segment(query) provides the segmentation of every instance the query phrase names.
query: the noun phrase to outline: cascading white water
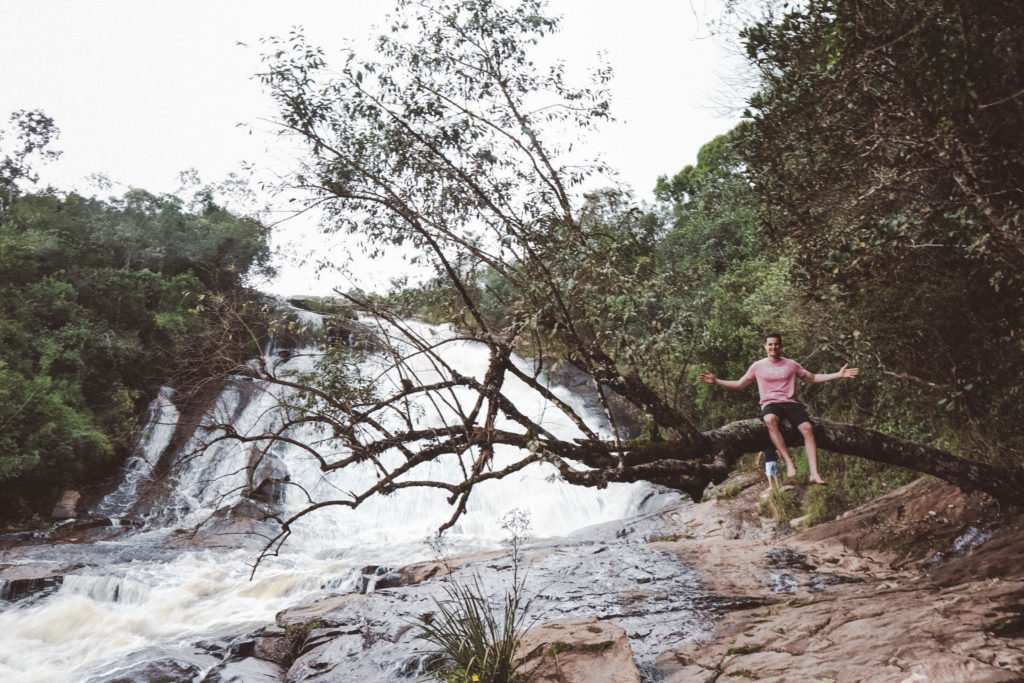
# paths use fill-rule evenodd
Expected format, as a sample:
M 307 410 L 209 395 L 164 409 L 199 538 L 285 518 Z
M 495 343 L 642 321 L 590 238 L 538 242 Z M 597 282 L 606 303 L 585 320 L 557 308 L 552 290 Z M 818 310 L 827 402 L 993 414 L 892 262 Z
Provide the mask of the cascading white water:
M 168 387 L 162 387 L 159 392 L 157 398 L 152 401 L 147 412 L 146 422 L 138 443 L 137 452 L 125 465 L 122 480 L 116 490 L 105 497 L 97 507 L 96 513 L 117 518 L 124 515 L 139 497 L 139 484 L 146 481 L 155 463 L 149 459 L 154 455 L 159 456 L 169 445 L 179 418 L 179 412 L 172 401 L 173 391 Z
M 202 659 L 189 644 L 221 634 L 236 634 L 271 621 L 275 613 L 328 587 L 336 592 L 354 588 L 363 564 L 401 565 L 431 557 L 422 541 L 452 515 L 443 493 L 433 489 L 403 489 L 390 496 L 374 498 L 358 508 L 328 507 L 300 521 L 279 556 L 266 559 L 250 582 L 253 545 L 230 541 L 222 549 L 172 550 L 167 547 L 176 530 L 190 527 L 209 517 L 217 507 L 237 503 L 250 480 L 250 446 L 223 440 L 200 457 L 187 459 L 174 474 L 174 491 L 149 516 L 162 523 L 133 534 L 87 546 L 62 545 L 30 558 L 56 567 L 80 564 L 54 594 L 0 611 L 0 676 L 6 681 L 104 680 L 128 655 L 135 661 L 149 652 L 171 653 L 194 662 Z M 554 468 L 537 463 L 500 481 L 486 482 L 475 489 L 466 512 L 449 534 L 457 553 L 497 547 L 505 533 L 498 520 L 515 507 L 529 513 L 537 537 L 561 536 L 578 528 L 633 516 L 652 489 L 646 485 L 612 485 L 602 492 L 571 486 L 553 477 Z M 305 491 L 320 500 L 368 485 L 376 477 L 369 465 L 325 475 L 307 451 L 278 442 L 263 460 L 286 474 L 292 484 L 283 505 L 293 512 L 306 504 Z M 170 443 L 177 412 L 164 391 L 153 406 L 140 457 L 127 470 L 123 484 L 96 508 L 103 514 L 119 517 L 132 509 L 148 471 Z M 241 377 L 226 388 L 213 409 L 219 418 L 229 419 L 239 433 L 257 433 L 281 424 L 281 391 Z M 518 408 L 561 438 L 580 436 L 577 427 L 521 381 L 510 377 L 502 389 Z M 469 341 L 453 341 L 444 345 L 439 354 L 461 373 L 481 377 L 486 368 L 487 348 Z M 418 466 L 412 478 L 454 481 L 461 476 L 454 456 Z M 558 397 L 584 415 L 594 430 L 607 433 L 601 415 L 587 412 L 583 400 L 562 387 L 553 388 Z M 309 370 L 315 349 L 302 349 L 277 370 Z M 369 359 L 365 372 L 381 372 L 380 383 L 398 383 L 397 376 L 381 371 L 386 359 Z M 501 468 L 516 456 L 511 450 L 497 448 L 494 467 Z M 429 381 L 433 370 L 424 356 L 415 369 L 421 381 Z M 290 438 L 311 443 L 323 437 L 311 431 L 292 431 Z M 451 335 L 450 331 L 414 323 L 420 335 Z M 181 451 L 188 454 L 208 435 L 200 431 Z M 441 420 L 425 410 L 423 420 Z M 281 362 L 273 352 L 266 361 Z

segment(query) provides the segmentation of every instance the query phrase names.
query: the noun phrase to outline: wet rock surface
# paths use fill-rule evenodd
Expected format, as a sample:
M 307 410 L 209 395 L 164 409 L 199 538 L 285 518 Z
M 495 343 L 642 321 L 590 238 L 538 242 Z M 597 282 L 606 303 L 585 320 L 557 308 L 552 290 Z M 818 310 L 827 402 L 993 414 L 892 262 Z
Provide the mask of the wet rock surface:
M 0 601 L 12 602 L 24 599 L 28 597 L 41 598 L 57 590 L 63 582 L 65 574 L 78 567 L 57 568 L 51 569 L 47 568 L 19 565 L 0 568 Z
M 758 487 L 750 487 L 733 499 L 671 506 L 654 516 L 583 531 L 576 537 L 532 545 L 526 558 L 537 623 L 524 640 L 523 650 L 535 679 L 569 682 L 622 681 L 706 682 L 732 679 L 862 681 L 1024 681 L 1024 597 L 1024 515 L 1007 515 L 986 521 L 967 519 L 991 510 L 950 487 L 919 482 L 840 520 L 796 533 L 756 514 Z M 414 680 L 438 663 L 422 653 L 409 621 L 432 611 L 446 572 L 426 563 L 403 570 L 407 584 L 373 592 L 333 597 L 279 614 L 277 628 L 315 623 L 288 673 L 287 681 Z M 464 561 L 448 580 L 480 575 L 495 601 L 508 584 L 511 567 L 507 554 Z M 880 520 L 898 512 L 904 531 L 888 535 L 875 533 Z M 896 553 L 888 546 L 902 534 L 919 542 Z M 927 512 L 941 505 L 950 512 L 937 520 Z
M 587 681 L 594 683 L 641 683 L 641 674 L 633 659 L 631 649 L 624 629 L 613 623 L 593 618 L 582 620 L 558 620 L 535 627 L 528 632 L 521 643 L 521 650 L 526 656 L 526 661 L 520 670 L 536 682 Z
M 81 493 L 74 490 L 65 490 L 56 504 L 53 509 L 50 516 L 54 520 L 61 520 L 70 519 L 75 517 L 79 501 L 81 498 Z
M 214 668 L 202 679 L 202 683 L 276 683 L 284 679 L 286 672 L 285 668 L 264 658 L 256 657 L 244 657 L 230 660 Z
M 577 536 L 530 545 L 519 570 L 526 573 L 526 595 L 534 600 L 530 613 L 543 635 L 552 623 L 562 624 L 562 647 L 578 647 L 567 670 L 594 671 L 621 659 L 610 671 L 627 671 L 653 671 L 660 650 L 708 637 L 722 613 L 759 604 L 700 590 L 698 573 L 682 565 L 675 554 L 651 546 L 647 539 L 663 525 L 656 515 L 649 518 L 588 529 Z M 279 613 L 276 625 L 280 630 L 305 626 L 310 630 L 288 675 L 288 681 L 387 680 L 412 680 L 432 667 L 432 658 L 422 652 L 428 644 L 415 638 L 414 619 L 436 611 L 435 600 L 443 598 L 444 580 L 468 581 L 476 575 L 496 605 L 512 583 L 514 569 L 509 555 L 489 553 L 464 563 L 451 576 L 381 589 L 379 579 L 374 592 L 330 596 L 318 602 Z M 569 635 L 579 630 L 567 624 L 587 624 L 581 641 Z M 590 642 L 597 633 L 606 633 L 599 641 L 621 643 L 600 647 Z M 396 573 L 370 567 L 374 576 L 390 577 Z M 635 680 L 630 678 L 583 678 L 566 680 Z M 554 676 L 553 660 L 542 669 Z
M 202 675 L 202 668 L 190 662 L 174 659 L 164 659 L 156 661 L 143 662 L 118 673 L 116 677 L 109 679 L 110 683 L 127 683 L 176 681 L 189 680 Z
M 831 522 L 775 540 L 729 539 L 718 533 L 697 540 L 694 528 L 727 528 L 730 522 L 709 525 L 708 518 L 727 518 L 746 505 L 742 495 L 735 501 L 706 504 L 715 509 L 674 520 L 680 541 L 662 544 L 699 569 L 706 585 L 723 594 L 763 595 L 769 602 L 761 607 L 726 614 L 708 643 L 691 643 L 658 656 L 660 679 L 673 683 L 744 678 L 772 681 L 815 680 L 846 681 L 1024 681 L 1024 634 L 1013 627 L 1024 597 L 1024 516 L 1012 514 L 995 515 L 984 497 L 966 496 L 951 486 L 918 482 Z M 964 530 L 980 524 L 997 530 L 964 552 Z
M 919 482 L 830 522 L 797 533 L 758 514 L 759 477 L 742 475 L 733 481 L 739 493 L 698 505 L 651 501 L 652 514 L 588 528 L 565 538 L 531 542 L 523 562 L 536 625 L 523 644 L 538 681 L 717 681 L 747 678 L 772 681 L 1020 681 L 1024 673 L 1024 514 L 997 510 L 982 496 L 966 496 L 950 486 Z M 435 611 L 447 580 L 467 581 L 477 575 L 495 603 L 512 583 L 513 564 L 505 551 L 399 567 L 369 565 L 323 587 L 319 600 L 281 611 L 273 624 L 251 625 L 243 638 L 236 629 L 218 639 L 188 644 L 189 656 L 147 647 L 116 666 L 80 680 L 321 681 L 396 681 L 420 679 L 439 662 L 426 653 L 410 622 Z M 0 594 L 9 604 L 44 600 L 68 579 L 116 601 L 132 590 L 131 567 L 140 558 L 171 561 L 179 552 L 172 543 L 145 548 L 86 542 L 132 531 L 140 523 L 97 516 L 66 523 L 53 533 L 65 542 L 58 547 L 40 533 L 8 540 L 0 569 Z M 244 530 L 254 519 L 234 513 L 223 520 Z M 189 543 L 201 548 L 214 540 L 193 536 Z M 124 566 L 110 579 L 111 564 Z

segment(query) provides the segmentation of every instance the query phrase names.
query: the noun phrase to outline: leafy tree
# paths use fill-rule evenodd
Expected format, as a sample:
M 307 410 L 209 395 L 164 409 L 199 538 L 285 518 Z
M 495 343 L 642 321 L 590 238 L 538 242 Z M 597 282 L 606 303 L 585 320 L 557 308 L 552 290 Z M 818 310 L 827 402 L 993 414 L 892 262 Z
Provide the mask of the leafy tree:
M 886 427 L 911 436 L 923 421 L 947 443 L 974 451 L 980 458 L 1008 463 L 1024 460 L 1018 375 L 1024 356 L 1021 322 L 1024 318 L 1024 235 L 1021 224 L 1024 132 L 1024 8 L 1017 2 L 905 2 L 824 0 L 799 5 L 748 27 L 743 34 L 749 56 L 761 74 L 761 87 L 751 101 L 751 121 L 744 137 L 743 153 L 773 247 L 792 259 L 795 282 L 821 305 L 843 334 L 825 333 L 822 343 L 857 347 L 861 358 L 899 389 L 862 383 L 858 400 L 866 413 L 889 417 Z
M 174 379 L 183 393 L 194 387 L 196 375 L 209 376 L 220 357 L 200 354 L 201 339 L 224 336 L 221 316 L 208 303 L 218 297 L 242 302 L 256 298 L 242 288 L 246 277 L 264 267 L 268 259 L 267 228 L 254 219 L 234 216 L 207 199 L 196 213 L 184 209 L 182 199 L 132 190 L 124 199 L 104 201 L 75 195 L 31 194 L 17 196 L 0 218 L 0 392 L 6 407 L 0 418 L 3 452 L 0 459 L 0 517 L 28 515 L 27 505 L 47 510 L 61 487 L 92 485 L 109 475 L 130 451 L 138 432 L 138 417 L 159 386 Z M 265 335 L 262 307 L 251 304 L 229 335 L 251 341 L 234 360 L 259 353 L 258 339 Z
M 43 375 L 30 378 L 5 369 L 0 369 L 0 449 L 0 484 L 5 489 L 16 489 L 4 494 L 6 504 L 15 494 L 23 496 L 41 495 L 80 482 L 89 472 L 108 471 L 116 463 L 114 447 L 106 433 L 90 420 L 88 414 L 74 409 L 63 399 L 66 386 Z
M 56 159 L 61 153 L 47 148 L 60 135 L 53 119 L 40 110 L 21 110 L 10 114 L 8 130 L 0 130 L 0 186 L 0 213 L 11 204 L 19 192 L 18 184 L 24 181 L 35 183 L 39 178 L 30 165 L 30 160 L 34 155 L 44 161 Z M 3 142 L 13 136 L 16 140 L 13 145 Z

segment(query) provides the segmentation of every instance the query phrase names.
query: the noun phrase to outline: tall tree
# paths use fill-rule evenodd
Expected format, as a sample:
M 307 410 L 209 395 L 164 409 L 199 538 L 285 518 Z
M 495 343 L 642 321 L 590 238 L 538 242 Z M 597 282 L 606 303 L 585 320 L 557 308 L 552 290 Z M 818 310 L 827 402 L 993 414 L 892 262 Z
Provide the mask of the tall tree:
M 266 227 L 255 220 L 232 215 L 208 202 L 195 213 L 183 210 L 181 199 L 132 190 L 124 199 L 103 201 L 74 195 L 20 194 L 0 217 L 0 402 L 0 519 L 25 517 L 31 509 L 48 510 L 62 487 L 81 487 L 102 481 L 129 454 L 138 435 L 138 416 L 162 384 L 177 380 L 184 384 L 198 374 L 208 378 L 219 359 L 206 353 L 208 339 L 249 333 L 240 326 L 225 330 L 212 300 L 220 296 L 253 301 L 242 285 L 248 275 L 258 273 L 269 257 Z M 259 351 L 259 344 L 252 343 L 241 359 Z M 252 324 L 257 315 L 249 314 L 244 321 Z
M 0 192 L 0 213 L 10 205 L 19 192 L 18 184 L 24 181 L 32 183 L 38 181 L 38 175 L 33 171 L 31 160 L 35 155 L 44 161 L 56 159 L 61 153 L 48 147 L 60 134 L 53 119 L 40 110 L 21 110 L 10 114 L 7 130 L 0 130 Z
M 911 421 L 945 428 L 954 442 L 974 430 L 987 435 L 973 444 L 981 457 L 1012 462 L 1024 459 L 1024 443 L 1019 428 L 1022 412 L 1017 376 L 1024 357 L 1024 219 L 1024 5 L 1008 0 L 911 2 L 814 0 L 750 26 L 743 33 L 748 55 L 761 74 L 760 88 L 751 101 L 751 124 L 746 128 L 744 156 L 773 246 L 794 259 L 796 281 L 860 338 L 855 340 L 886 377 L 907 387 L 897 395 L 887 391 L 868 398 L 884 413 L 892 402 L 916 407 Z
M 433 487 L 449 493 L 455 523 L 475 485 L 543 461 L 551 464 L 571 483 L 599 487 L 613 481 L 652 480 L 700 496 L 708 482 L 723 480 L 742 454 L 769 444 L 763 425 L 754 419 L 702 432 L 691 404 L 669 400 L 640 372 L 638 354 L 659 352 L 637 342 L 636 326 L 667 327 L 673 320 L 656 306 L 669 281 L 651 275 L 649 223 L 628 209 L 629 198 L 618 191 L 585 196 L 581 190 L 602 169 L 571 156 L 573 139 L 609 116 L 604 68 L 588 88 L 569 87 L 561 64 L 541 69 L 530 50 L 559 26 L 538 0 L 504 3 L 491 0 L 400 1 L 392 29 L 379 39 L 374 61 L 348 54 L 342 66 L 331 69 L 322 50 L 309 45 L 300 33 L 272 42 L 262 78 L 279 104 L 284 128 L 304 143 L 308 157 L 296 183 L 328 212 L 328 229 L 359 232 L 373 257 L 395 244 L 410 245 L 448 280 L 455 295 L 451 312 L 464 334 L 486 346 L 489 360 L 483 377 L 468 377 L 446 362 L 437 347 L 448 342 L 422 336 L 386 308 L 362 300 L 392 337 L 385 354 L 401 381 L 372 388 L 340 363 L 344 354 L 331 355 L 322 375 L 303 380 L 263 364 L 262 379 L 301 391 L 285 424 L 271 433 L 240 434 L 229 424 L 212 424 L 211 442 L 231 438 L 270 448 L 275 441 L 292 439 L 290 427 L 319 424 L 328 438 L 317 444 L 302 444 L 328 473 L 363 463 L 376 469 L 376 482 L 347 496 L 311 504 L 299 517 L 326 504 L 356 506 L 368 497 L 410 487 Z M 852 426 L 818 421 L 819 443 L 825 448 L 908 466 L 1010 499 L 1024 491 L 1024 474 L 1002 471 Z M 615 396 L 649 416 L 658 438 L 630 441 L 619 431 L 604 439 L 544 383 L 540 365 L 526 371 L 511 360 L 514 346 L 527 339 L 548 344 L 592 378 L 610 417 Z M 512 377 L 532 387 L 580 431 L 579 438 L 561 438 L 515 406 L 504 389 Z M 484 314 L 472 284 L 483 270 L 504 282 L 508 325 L 496 328 Z M 420 467 L 443 457 L 458 457 L 464 475 L 453 481 L 434 480 Z M 499 443 L 519 450 L 517 458 L 498 462 L 494 449 Z M 281 519 L 282 531 L 267 550 L 286 539 L 293 518 Z M 419 415 L 433 406 L 437 413 L 428 425 Z M 430 373 L 415 368 L 426 357 Z

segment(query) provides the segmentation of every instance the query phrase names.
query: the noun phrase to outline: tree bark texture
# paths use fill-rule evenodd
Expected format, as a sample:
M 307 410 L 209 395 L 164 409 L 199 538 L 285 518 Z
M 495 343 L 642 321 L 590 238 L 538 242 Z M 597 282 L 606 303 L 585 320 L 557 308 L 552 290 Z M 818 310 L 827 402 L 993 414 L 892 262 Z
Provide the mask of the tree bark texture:
M 699 439 L 651 443 L 635 446 L 623 459 L 622 466 L 580 472 L 562 468 L 562 474 L 570 481 L 581 485 L 601 486 L 613 481 L 623 482 L 644 480 L 682 490 L 699 500 L 706 485 L 723 481 L 743 454 L 764 449 L 771 445 L 767 429 L 761 420 L 751 419 L 733 422 L 701 434 Z M 982 491 L 1001 501 L 1013 504 L 1024 503 L 1024 470 L 1010 470 L 979 462 L 970 461 L 941 450 L 905 441 L 871 430 L 848 424 L 816 419 L 813 424 L 818 447 L 839 454 L 855 456 L 933 476 L 956 485 L 966 491 Z M 803 446 L 803 440 L 798 431 L 786 425 L 781 429 L 788 446 Z M 581 458 L 583 462 L 594 461 L 592 457 Z M 593 450 L 584 444 L 580 444 L 582 450 Z

